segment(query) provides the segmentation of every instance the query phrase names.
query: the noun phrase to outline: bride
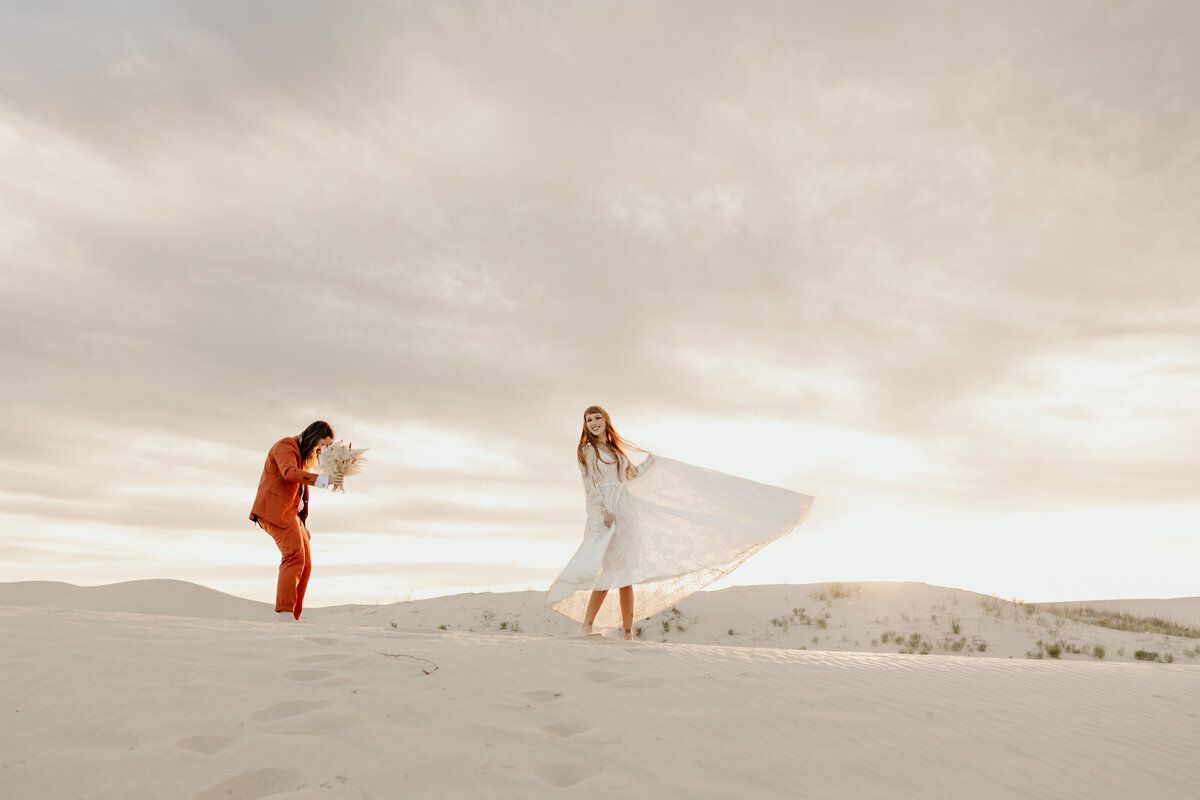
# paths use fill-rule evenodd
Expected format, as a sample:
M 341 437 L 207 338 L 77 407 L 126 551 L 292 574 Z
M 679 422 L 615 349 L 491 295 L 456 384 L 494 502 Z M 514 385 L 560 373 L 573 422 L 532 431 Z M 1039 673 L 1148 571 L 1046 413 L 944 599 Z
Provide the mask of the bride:
M 801 522 L 811 506 L 813 497 L 651 455 L 635 466 L 629 453 L 638 449 L 618 435 L 607 412 L 599 406 L 587 407 L 576 455 L 586 497 L 587 517 L 582 544 L 548 591 L 547 603 L 551 609 L 581 623 L 583 636 L 593 633 L 593 627 L 612 628 L 619 622 L 627 640 L 632 638 L 632 620 L 647 618 L 727 574 L 767 544 L 789 532 Z M 611 588 L 619 589 L 620 614 L 612 608 L 603 609 L 603 602 Z

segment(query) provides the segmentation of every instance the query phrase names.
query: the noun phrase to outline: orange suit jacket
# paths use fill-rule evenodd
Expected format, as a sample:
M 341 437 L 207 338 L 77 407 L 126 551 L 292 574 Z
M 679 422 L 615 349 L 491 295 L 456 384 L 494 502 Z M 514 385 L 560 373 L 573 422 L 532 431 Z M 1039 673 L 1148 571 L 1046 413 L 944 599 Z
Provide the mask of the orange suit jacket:
M 298 437 L 287 437 L 277 442 L 268 453 L 250 516 L 251 521 L 258 522 L 260 518 L 279 527 L 289 527 L 297 514 L 297 508 L 301 493 L 301 483 L 313 485 L 319 474 L 304 471 L 301 467 Z

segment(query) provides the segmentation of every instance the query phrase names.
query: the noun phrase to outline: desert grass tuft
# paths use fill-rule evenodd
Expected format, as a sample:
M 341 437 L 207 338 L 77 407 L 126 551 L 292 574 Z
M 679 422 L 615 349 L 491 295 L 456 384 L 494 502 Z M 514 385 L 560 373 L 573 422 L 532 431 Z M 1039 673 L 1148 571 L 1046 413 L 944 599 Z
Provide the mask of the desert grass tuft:
M 1057 605 L 1045 605 L 1044 609 L 1058 616 L 1077 622 L 1118 630 L 1142 633 L 1149 633 L 1200 639 L 1200 628 L 1175 622 L 1152 616 L 1140 616 L 1119 611 L 1110 611 L 1085 607 L 1076 607 Z

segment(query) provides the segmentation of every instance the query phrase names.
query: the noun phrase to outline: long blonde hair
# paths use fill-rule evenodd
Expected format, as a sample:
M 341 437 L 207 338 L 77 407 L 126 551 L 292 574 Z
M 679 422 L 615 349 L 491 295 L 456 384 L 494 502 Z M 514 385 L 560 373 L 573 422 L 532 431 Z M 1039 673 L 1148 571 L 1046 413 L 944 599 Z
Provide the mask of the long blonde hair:
M 614 430 L 609 414 L 602 407 L 593 405 L 585 409 L 583 416 L 583 428 L 577 450 L 577 457 L 586 476 L 588 470 L 585 447 L 589 444 L 596 448 L 597 459 L 601 458 L 599 448 L 602 444 L 618 454 L 618 464 L 623 456 L 626 462 L 625 477 L 630 478 L 634 477 L 632 461 L 625 449 L 637 450 L 636 445 L 624 439 Z M 602 414 L 605 424 L 604 436 L 603 440 L 591 434 L 587 425 L 587 417 L 595 413 Z

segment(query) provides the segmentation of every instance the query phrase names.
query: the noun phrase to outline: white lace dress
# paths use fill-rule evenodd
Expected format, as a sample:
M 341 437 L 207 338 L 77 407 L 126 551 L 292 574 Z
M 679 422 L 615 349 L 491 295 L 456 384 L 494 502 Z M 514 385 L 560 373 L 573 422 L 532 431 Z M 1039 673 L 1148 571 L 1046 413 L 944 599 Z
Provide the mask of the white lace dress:
M 555 611 L 582 623 L 591 592 L 634 585 L 634 620 L 646 619 L 727 574 L 768 543 L 788 533 L 801 522 L 811 506 L 813 497 L 652 455 L 638 467 L 636 478 L 625 479 L 626 460 L 606 449 L 599 453 L 589 445 L 585 450 L 587 470 L 580 468 L 586 497 L 587 518 L 581 545 L 548 591 L 547 604 Z M 594 624 L 598 629 L 620 626 L 619 604 L 614 597 L 603 604 Z M 603 524 L 606 509 L 615 518 L 611 528 Z

